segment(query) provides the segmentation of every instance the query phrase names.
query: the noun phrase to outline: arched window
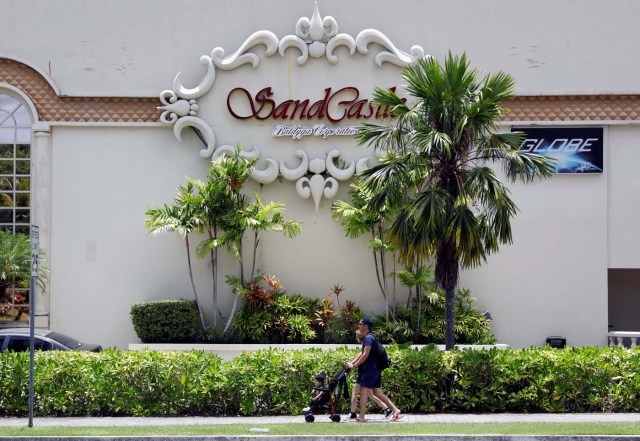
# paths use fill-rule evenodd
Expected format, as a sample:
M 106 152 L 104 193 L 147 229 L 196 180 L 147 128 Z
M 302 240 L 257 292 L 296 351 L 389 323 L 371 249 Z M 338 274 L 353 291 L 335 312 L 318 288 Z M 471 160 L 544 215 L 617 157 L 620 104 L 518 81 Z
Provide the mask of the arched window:
M 0 92 L 0 229 L 13 233 L 22 233 L 29 235 L 31 198 L 30 197 L 32 117 L 27 106 L 16 97 L 7 93 Z

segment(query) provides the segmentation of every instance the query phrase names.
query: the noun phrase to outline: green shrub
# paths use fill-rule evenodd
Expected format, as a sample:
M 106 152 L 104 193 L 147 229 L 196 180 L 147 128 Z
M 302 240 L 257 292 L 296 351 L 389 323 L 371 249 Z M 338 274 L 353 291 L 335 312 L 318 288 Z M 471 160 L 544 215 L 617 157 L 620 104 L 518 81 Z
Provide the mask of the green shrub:
M 143 343 L 175 343 L 194 342 L 198 334 L 198 325 L 199 319 L 197 302 L 181 299 L 179 300 L 165 300 L 132 304 L 130 313 L 135 331 Z
M 224 364 L 216 355 L 199 352 L 142 352 L 107 350 L 100 353 L 66 351 L 37 352 L 35 360 L 35 413 L 39 416 L 86 416 L 275 415 L 299 415 L 308 403 L 313 377 L 317 372 L 334 376 L 357 351 L 343 348 L 332 351 L 313 349 L 302 351 L 266 350 L 246 354 Z M 621 348 L 579 348 L 553 349 L 437 351 L 432 344 L 420 350 L 405 349 L 393 344 L 388 350 L 394 364 L 383 372 L 383 390 L 398 407 L 408 413 L 443 412 L 510 412 L 525 413 L 548 412 L 640 412 L 640 348 L 629 350 Z M 0 353 L 0 417 L 26 415 L 28 394 L 28 353 Z M 338 399 L 338 410 L 345 413 L 349 400 Z M 350 375 L 351 387 L 356 375 Z
M 420 303 L 422 312 L 420 319 L 420 326 L 418 331 L 418 302 L 414 298 L 411 309 L 404 306 L 397 307 L 395 317 L 388 319 L 383 316 L 376 316 L 375 334 L 383 343 L 394 343 L 412 342 L 416 344 L 444 344 L 445 312 L 445 298 L 444 291 L 436 287 L 434 283 L 429 283 Z M 454 331 L 456 344 L 496 344 L 496 339 L 491 330 L 490 323 L 474 305 L 475 301 L 469 289 L 457 289 L 455 303 L 455 323 Z
M 243 303 L 233 321 L 233 331 L 226 341 L 246 343 L 304 343 L 312 341 L 316 336 L 316 332 L 312 326 L 312 311 L 308 310 L 310 303 L 304 297 L 299 294 L 288 296 L 284 288 L 276 277 L 264 274 L 256 277 L 250 281 L 242 284 L 234 277 L 227 277 L 227 281 L 243 299 Z M 216 337 L 215 332 L 208 334 Z

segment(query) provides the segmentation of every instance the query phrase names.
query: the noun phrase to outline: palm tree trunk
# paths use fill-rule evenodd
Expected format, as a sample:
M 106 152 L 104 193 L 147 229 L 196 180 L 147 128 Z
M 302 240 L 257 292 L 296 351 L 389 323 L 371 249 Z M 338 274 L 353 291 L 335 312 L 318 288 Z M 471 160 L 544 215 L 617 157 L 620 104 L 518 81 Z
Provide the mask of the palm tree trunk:
M 392 287 L 393 293 L 393 314 L 395 318 L 395 314 L 397 305 L 397 296 L 396 298 L 397 290 L 397 278 L 393 276 L 393 289 Z M 392 253 L 393 265 L 393 273 L 395 274 L 397 270 L 397 264 L 396 266 L 397 261 L 395 253 Z
M 416 296 L 418 304 L 417 326 L 416 331 L 416 336 L 420 339 L 421 331 L 421 326 L 422 304 L 422 286 L 419 282 L 415 285 L 416 291 Z M 419 270 L 421 265 L 421 261 L 419 257 L 416 257 L 414 272 L 416 275 Z
M 454 322 L 455 300 L 455 287 L 448 287 L 445 291 L 445 350 L 452 350 L 455 345 Z
M 217 325 L 218 312 L 217 291 L 217 247 L 211 248 L 210 255 L 213 285 L 212 292 L 213 326 L 215 328 Z M 213 240 L 217 235 L 217 230 L 214 225 L 213 231 L 210 229 L 208 230 L 209 234 L 209 238 Z
M 257 230 L 254 234 L 254 244 L 253 251 L 252 264 L 250 280 L 253 280 L 255 271 L 256 258 L 257 250 L 259 242 Z
M 380 274 L 380 271 L 378 261 L 378 256 L 375 250 L 376 249 L 373 249 L 373 253 L 375 269 L 376 273 L 377 281 L 384 298 L 384 289 L 382 285 Z M 371 230 L 372 236 L 372 237 L 375 241 L 375 230 L 373 229 Z
M 199 314 L 202 328 L 205 329 L 205 323 L 202 311 L 194 281 L 191 262 L 190 253 L 190 247 L 188 233 L 185 237 L 185 241 L 187 256 L 189 275 L 193 291 Z
M 223 331 L 223 335 L 226 335 L 229 330 L 234 317 L 240 295 L 237 291 L 234 297 L 232 308 L 226 323 Z M 244 280 L 244 271 L 242 249 L 242 238 L 240 238 L 240 242 L 238 246 L 239 254 L 239 269 L 240 283 L 244 286 L 245 281 Z
M 381 244 L 380 255 L 381 267 L 382 271 L 383 291 L 383 295 L 385 303 L 385 313 L 387 320 L 389 317 L 389 312 L 388 289 L 387 280 L 386 273 L 387 275 L 386 268 L 385 256 L 384 241 L 384 232 L 383 227 L 381 222 L 378 223 L 378 228 Z
M 435 272 L 434 277 L 436 282 L 441 288 L 445 290 L 445 349 L 450 350 L 454 348 L 455 344 L 454 325 L 455 303 L 455 287 L 457 286 L 459 275 L 459 262 L 456 256 L 456 249 L 455 244 L 445 241 L 440 244 L 436 254 Z

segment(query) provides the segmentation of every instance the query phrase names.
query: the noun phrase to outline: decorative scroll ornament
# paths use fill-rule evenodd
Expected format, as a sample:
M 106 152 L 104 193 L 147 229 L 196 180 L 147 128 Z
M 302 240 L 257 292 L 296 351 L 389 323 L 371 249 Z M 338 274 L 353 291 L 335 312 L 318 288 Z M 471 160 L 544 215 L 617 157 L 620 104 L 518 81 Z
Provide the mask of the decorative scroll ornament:
M 281 175 L 288 180 L 297 180 L 296 185 L 296 190 L 299 196 L 305 199 L 312 198 L 315 205 L 316 211 L 318 211 L 320 202 L 323 196 L 329 200 L 335 197 L 339 188 L 338 181 L 349 180 L 359 168 L 352 160 L 346 168 L 340 168 L 334 164 L 334 159 L 339 158 L 340 154 L 339 150 L 334 149 L 324 158 L 316 158 L 309 160 L 307 154 L 302 150 L 297 150 L 295 155 L 301 159 L 301 163 L 293 169 L 289 169 L 283 160 L 280 164 Z M 366 162 L 369 158 L 362 158 L 357 162 L 362 169 L 366 169 Z
M 339 59 L 335 52 L 338 47 L 346 47 L 351 57 L 357 52 L 365 55 L 369 53 L 369 45 L 374 44 L 386 49 L 375 54 L 374 61 L 379 68 L 386 62 L 403 68 L 416 63 L 421 59 L 429 57 L 420 46 L 413 46 L 408 53 L 398 49 L 382 32 L 372 29 L 363 30 L 354 38 L 346 33 L 339 34 L 337 21 L 331 15 L 321 18 L 316 1 L 311 18 L 303 17 L 296 22 L 295 35 L 288 35 L 279 40 L 273 32 L 264 30 L 253 33 L 235 52 L 227 56 L 223 48 L 215 47 L 210 54 L 200 57 L 200 64 L 206 68 L 206 72 L 199 84 L 190 89 L 182 84 L 180 72 L 175 77 L 172 90 L 161 91 L 159 98 L 163 105 L 158 107 L 162 113 L 159 121 L 173 127 L 174 135 L 181 142 L 181 132 L 189 126 L 196 132 L 206 147 L 200 151 L 200 156 L 206 159 L 215 158 L 236 148 L 228 145 L 216 146 L 215 130 L 197 114 L 200 109 L 197 100 L 208 93 L 215 83 L 216 67 L 227 72 L 249 63 L 255 69 L 262 62 L 259 54 L 250 51 L 257 46 L 265 46 L 264 56 L 270 57 L 277 54 L 284 58 L 288 49 L 293 48 L 301 53 L 296 58 L 297 65 L 304 65 L 310 58 L 325 58 L 332 64 L 337 64 Z M 250 151 L 241 153 L 261 160 L 262 168 L 255 168 L 251 176 L 253 180 L 264 184 L 273 182 L 279 175 L 288 180 L 295 180 L 298 194 L 304 198 L 313 198 L 317 212 L 322 197 L 330 199 L 337 195 L 339 181 L 348 179 L 367 168 L 369 158 L 362 158 L 342 169 L 335 166 L 334 159 L 341 155 L 338 150 L 333 150 L 324 158 L 309 159 L 304 151 L 298 150 L 295 155 L 302 161 L 295 169 L 289 169 L 284 162 L 269 158 L 261 158 L 259 148 Z

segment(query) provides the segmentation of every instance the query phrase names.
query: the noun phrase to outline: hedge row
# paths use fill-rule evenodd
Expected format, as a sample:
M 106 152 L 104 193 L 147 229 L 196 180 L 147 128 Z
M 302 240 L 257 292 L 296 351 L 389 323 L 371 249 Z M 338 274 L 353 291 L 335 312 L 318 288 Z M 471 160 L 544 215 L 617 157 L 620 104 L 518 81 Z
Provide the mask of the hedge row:
M 319 372 L 333 375 L 356 353 L 351 350 L 324 351 L 317 349 L 302 351 L 285 351 L 273 349 L 246 355 L 224 364 L 217 356 L 198 352 L 179 353 L 137 352 L 109 350 L 99 353 L 71 352 L 46 352 L 36 354 L 35 413 L 40 416 L 84 416 L 256 415 L 299 414 L 308 402 L 313 375 Z M 392 367 L 384 371 L 383 389 L 404 412 L 640 412 L 640 349 L 630 350 L 619 348 L 569 348 L 562 350 L 535 348 L 523 350 L 477 350 L 444 352 L 428 347 L 420 351 L 393 347 L 388 350 L 394 362 Z M 27 413 L 28 359 L 27 353 L 1 353 L 0 358 L 0 416 L 23 416 Z M 342 400 L 343 411 L 347 404 Z

